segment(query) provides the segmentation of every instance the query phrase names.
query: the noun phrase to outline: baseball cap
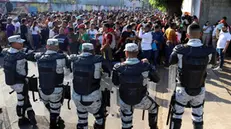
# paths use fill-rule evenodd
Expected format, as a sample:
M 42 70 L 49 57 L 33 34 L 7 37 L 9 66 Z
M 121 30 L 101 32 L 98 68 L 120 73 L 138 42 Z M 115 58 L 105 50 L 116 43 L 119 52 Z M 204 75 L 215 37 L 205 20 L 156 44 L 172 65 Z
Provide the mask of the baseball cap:
M 81 24 L 77 27 L 80 29 L 85 29 L 85 25 L 83 24 Z
M 13 35 L 15 36 L 10 36 L 8 39 L 9 43 L 22 43 L 26 41 L 23 39 L 21 39 L 20 35 Z
M 47 45 L 53 45 L 58 46 L 59 44 L 58 39 L 48 39 L 47 41 Z
M 133 43 L 127 43 L 125 47 L 124 51 L 133 52 L 138 52 L 138 48 L 137 44 Z
M 94 48 L 93 44 L 91 43 L 83 43 L 82 46 L 82 50 L 93 50 Z

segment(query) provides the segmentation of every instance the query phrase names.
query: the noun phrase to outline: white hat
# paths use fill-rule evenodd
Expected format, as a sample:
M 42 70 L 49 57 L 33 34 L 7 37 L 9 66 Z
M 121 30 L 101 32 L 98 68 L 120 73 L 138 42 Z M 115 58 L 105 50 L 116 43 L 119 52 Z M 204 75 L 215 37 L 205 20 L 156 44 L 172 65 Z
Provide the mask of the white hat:
M 53 45 L 58 46 L 59 44 L 58 39 L 48 39 L 47 41 L 47 45 Z
M 92 43 L 83 43 L 82 46 L 82 50 L 94 50 L 94 47 Z
M 133 52 L 138 52 L 138 48 L 137 44 L 133 43 L 127 43 L 125 47 L 124 51 Z
M 20 35 L 13 35 L 15 36 L 10 36 L 8 39 L 9 43 L 24 43 L 26 41 L 23 39 L 21 39 Z

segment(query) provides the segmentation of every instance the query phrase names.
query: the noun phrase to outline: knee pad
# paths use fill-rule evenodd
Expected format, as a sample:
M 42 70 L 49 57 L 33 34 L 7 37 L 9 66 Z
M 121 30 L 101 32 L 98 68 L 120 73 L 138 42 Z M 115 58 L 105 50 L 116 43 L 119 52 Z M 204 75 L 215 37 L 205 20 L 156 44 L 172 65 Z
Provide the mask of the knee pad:
M 23 106 L 18 106 L 17 104 L 16 108 L 17 116 L 19 117 L 23 117 L 25 114 L 25 110 L 24 112 Z

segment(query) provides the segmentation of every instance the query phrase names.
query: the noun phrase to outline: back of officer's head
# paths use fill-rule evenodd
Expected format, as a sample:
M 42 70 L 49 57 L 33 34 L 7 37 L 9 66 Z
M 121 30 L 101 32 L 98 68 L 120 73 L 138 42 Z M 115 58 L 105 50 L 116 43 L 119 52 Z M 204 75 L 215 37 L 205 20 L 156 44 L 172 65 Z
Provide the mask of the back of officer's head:
M 59 49 L 59 44 L 58 39 L 48 39 L 47 42 L 46 48 L 47 50 L 58 51 Z
M 124 48 L 126 58 L 137 58 L 137 56 L 139 52 L 138 45 L 134 43 L 127 43 L 125 46 L 125 50 Z
M 199 25 L 195 23 L 194 23 L 190 25 L 189 25 L 187 29 L 187 37 L 190 39 L 199 39 L 201 36 L 201 29 Z
M 82 46 L 82 52 L 84 53 L 88 52 L 86 53 L 90 53 L 94 54 L 94 47 L 92 43 L 83 43 Z

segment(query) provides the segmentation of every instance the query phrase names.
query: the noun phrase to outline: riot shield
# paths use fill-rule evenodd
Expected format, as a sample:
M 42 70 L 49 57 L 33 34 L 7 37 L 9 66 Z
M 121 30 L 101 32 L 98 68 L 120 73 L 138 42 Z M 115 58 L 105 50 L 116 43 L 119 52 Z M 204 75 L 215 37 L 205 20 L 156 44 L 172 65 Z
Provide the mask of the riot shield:
M 67 105 L 68 105 L 68 109 L 71 110 L 70 106 L 71 94 L 71 88 L 69 84 L 69 82 L 65 85 L 63 85 L 63 100 L 66 99 L 68 100 Z
M 171 65 L 169 68 L 169 77 L 168 81 L 169 79 L 168 86 L 168 93 L 169 97 L 171 97 L 169 105 L 169 109 L 167 119 L 166 124 L 167 126 L 170 122 L 170 129 L 171 127 L 171 118 L 173 114 L 173 108 L 175 100 L 175 94 L 174 94 L 176 86 L 176 82 L 177 70 L 177 66 L 175 65 Z
M 32 92 L 32 97 L 34 102 L 38 101 L 37 100 L 35 97 L 35 94 L 33 93 L 38 92 L 38 78 L 34 76 L 36 75 L 34 75 L 30 76 L 32 77 L 27 77 L 27 82 L 26 82 L 28 86 L 28 90 Z

